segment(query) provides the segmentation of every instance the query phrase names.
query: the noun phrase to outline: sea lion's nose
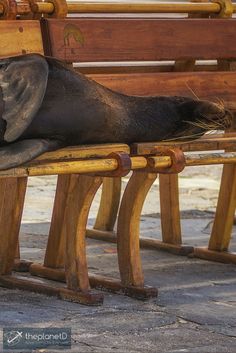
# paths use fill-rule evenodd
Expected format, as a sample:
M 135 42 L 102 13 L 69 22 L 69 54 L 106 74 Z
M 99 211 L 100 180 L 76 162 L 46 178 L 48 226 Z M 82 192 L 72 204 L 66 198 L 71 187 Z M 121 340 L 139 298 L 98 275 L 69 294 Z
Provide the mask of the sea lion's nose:
M 204 103 L 200 110 L 200 114 L 204 117 L 205 117 L 207 121 L 211 122 L 215 121 L 215 122 L 222 130 L 227 129 L 231 129 L 233 124 L 236 128 L 236 115 L 233 115 L 233 112 L 226 108 L 223 104 L 210 102 L 204 102 Z
M 225 129 L 232 129 L 234 124 L 235 128 L 236 126 L 236 118 L 230 110 L 224 108 L 222 112 L 219 116 L 219 119 L 221 123 Z
M 236 112 L 231 111 L 227 109 L 225 111 L 225 117 L 224 119 L 227 126 L 226 127 L 227 130 L 236 131 Z

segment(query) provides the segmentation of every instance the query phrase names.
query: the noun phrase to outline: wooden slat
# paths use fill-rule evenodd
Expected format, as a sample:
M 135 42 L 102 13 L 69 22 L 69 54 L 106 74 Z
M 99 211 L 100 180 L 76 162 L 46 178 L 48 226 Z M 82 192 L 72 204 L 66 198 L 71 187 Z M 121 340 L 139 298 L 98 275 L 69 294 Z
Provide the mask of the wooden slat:
M 43 46 L 40 25 L 39 21 L 29 21 L 31 20 L 25 21 L 9 20 L 7 21 L 0 21 L 0 58 L 8 57 L 13 56 L 24 54 L 33 53 L 39 53 L 43 54 Z
M 64 148 L 51 152 L 45 153 L 38 157 L 34 160 L 36 163 L 40 162 L 44 162 L 48 160 L 51 161 L 62 161 L 78 159 L 83 159 L 96 158 L 105 157 L 109 155 L 110 153 L 119 151 L 120 152 L 124 152 L 129 153 L 129 146 L 125 144 L 103 144 L 99 145 L 85 145 L 75 146 Z
M 227 263 L 236 264 L 236 254 L 235 252 L 221 251 L 217 251 L 209 250 L 208 248 L 204 247 L 195 247 L 192 256 L 206 260 L 210 261 L 214 261 L 218 262 Z
M 139 74 L 144 73 L 170 72 L 174 69 L 173 61 L 166 62 L 163 65 L 161 61 L 153 63 L 154 62 L 128 62 L 106 63 L 84 63 L 81 65 L 75 65 L 74 67 L 75 71 L 82 73 L 86 75 L 105 74 L 112 74 L 110 75 L 122 73 L 130 74 L 139 73 Z M 194 71 L 215 71 L 219 70 L 214 60 L 210 61 L 207 61 L 201 64 L 196 64 L 194 67 Z
M 207 99 L 215 101 L 219 98 L 223 100 L 232 107 L 236 107 L 235 101 L 236 91 L 236 72 L 183 72 L 179 73 L 174 72 L 170 73 L 157 73 L 135 74 L 110 74 L 104 75 L 96 74 L 89 76 L 101 84 L 121 93 L 132 95 L 150 96 L 155 95 L 165 95 L 169 96 L 174 95 L 180 95 L 203 99 Z
M 173 142 L 162 142 L 156 143 L 158 142 L 135 143 L 131 146 L 131 153 L 137 155 L 142 155 L 149 154 L 154 148 L 159 146 L 174 147 L 178 147 L 185 151 L 191 152 L 194 151 L 212 151 L 228 149 L 232 149 L 236 144 L 236 137 L 230 137 L 224 138 L 216 134 L 209 138 L 204 137 L 196 140 L 185 142 L 171 141 Z
M 142 248 L 157 249 L 167 251 L 173 254 L 182 255 L 187 255 L 191 253 L 193 253 L 193 248 L 192 246 L 176 244 L 166 243 L 160 240 L 145 237 L 140 237 L 140 247 Z M 86 234 L 87 237 L 93 239 L 97 240 L 101 240 L 113 243 L 117 243 L 117 238 L 114 232 L 107 231 L 103 231 L 92 229 L 87 229 Z
M 122 2 L 116 1 L 102 1 L 77 3 L 68 4 L 68 12 L 71 13 L 166 13 L 178 13 L 176 14 L 185 13 L 198 13 L 216 14 L 220 12 L 220 4 L 211 2 L 197 3 L 182 2 L 175 3 L 177 2 L 143 1 L 135 1 L 123 1 Z
M 153 19 L 142 18 L 142 19 L 127 18 L 74 18 L 70 19 L 48 19 L 43 21 L 42 26 L 44 31 L 50 35 L 48 39 L 46 35 L 45 50 L 47 55 L 51 55 L 69 62 L 108 61 L 118 61 L 133 60 L 144 61 L 189 59 L 193 58 L 200 59 L 209 59 L 224 58 L 228 59 L 236 57 L 236 48 L 232 43 L 236 42 L 236 20 L 218 19 Z
M 37 293 L 45 294 L 49 296 L 55 296 L 61 299 L 69 301 L 75 302 L 86 305 L 101 305 L 103 302 L 103 295 L 99 293 L 93 293 L 90 291 L 85 292 L 81 291 L 76 291 L 70 290 L 55 283 L 40 279 L 26 276 L 14 275 L 9 276 L 5 275 L 0 277 L 0 285 L 5 288 L 25 290 L 31 291 Z
M 71 174 L 86 174 L 103 173 L 115 171 L 119 165 L 117 159 L 111 157 L 111 158 L 96 159 L 64 161 L 55 162 L 53 161 L 49 161 L 45 163 L 34 163 L 19 167 L 0 171 L 0 178 L 13 177 L 19 178 L 26 176 L 52 175 Z M 131 169 L 141 169 L 147 167 L 147 161 L 145 157 L 133 157 L 131 160 Z M 164 157 L 160 156 L 158 167 L 163 168 L 169 167 L 171 164 L 170 157 Z
M 97 275 L 93 275 L 89 274 L 89 280 L 91 287 L 99 289 L 104 289 L 114 293 L 119 292 L 119 293 L 123 292 L 126 295 L 140 299 L 147 299 L 152 297 L 156 297 L 158 292 L 156 288 L 148 286 L 146 287 L 137 287 L 131 286 L 127 288 L 118 280 L 110 277 Z M 30 272 L 32 275 L 53 280 L 59 282 L 65 282 L 65 272 L 60 269 L 49 268 L 36 263 L 35 263 L 30 266 Z M 95 293 L 91 294 L 97 296 L 100 294 Z M 79 292 L 80 296 L 81 294 L 85 295 L 83 292 Z M 98 300 L 95 304 L 99 304 Z M 2 278 L 0 276 L 0 283 Z M 99 299 L 99 297 L 96 298 Z
M 151 153 L 155 147 L 161 146 L 170 147 L 178 147 L 185 151 L 191 152 L 194 151 L 203 151 L 231 149 L 236 147 L 236 137 L 226 137 L 228 138 L 221 137 L 216 134 L 209 138 L 204 137 L 199 139 L 187 142 L 180 142 L 176 141 L 168 142 L 164 142 L 156 143 L 158 142 L 142 143 L 136 143 L 131 146 L 131 153 L 137 155 L 145 155 Z

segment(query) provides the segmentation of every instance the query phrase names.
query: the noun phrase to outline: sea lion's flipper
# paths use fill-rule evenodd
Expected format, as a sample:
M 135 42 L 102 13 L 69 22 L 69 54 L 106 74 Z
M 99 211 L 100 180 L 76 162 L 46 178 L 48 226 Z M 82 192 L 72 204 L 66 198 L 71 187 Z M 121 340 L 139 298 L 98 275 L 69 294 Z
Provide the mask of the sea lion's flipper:
M 30 161 L 45 152 L 55 150 L 64 146 L 62 142 L 57 140 L 37 139 L 30 139 L 28 140 L 24 140 L 20 141 L 4 146 L 0 148 L 0 170 L 4 170 L 16 167 Z
M 0 61 L 0 89 L 2 93 L 4 104 L 4 109 L 2 117 L 7 123 L 4 139 L 7 142 L 12 142 L 19 138 L 24 131 L 29 125 L 41 105 L 46 89 L 49 69 L 47 62 L 42 56 L 35 54 L 29 55 L 12 58 L 8 58 Z

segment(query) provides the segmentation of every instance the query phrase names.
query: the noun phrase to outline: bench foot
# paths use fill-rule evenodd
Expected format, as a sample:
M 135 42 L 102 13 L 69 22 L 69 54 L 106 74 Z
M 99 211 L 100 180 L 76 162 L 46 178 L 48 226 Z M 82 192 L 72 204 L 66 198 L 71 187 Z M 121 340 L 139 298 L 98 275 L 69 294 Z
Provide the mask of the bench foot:
M 120 281 L 115 279 L 101 276 L 97 275 L 90 275 L 89 278 L 91 287 L 94 288 L 106 290 L 110 291 L 115 293 L 120 292 L 126 295 L 137 299 L 146 300 L 150 298 L 157 297 L 158 293 L 158 292 L 157 288 L 153 287 L 145 286 L 127 286 L 123 285 Z
M 193 252 L 194 248 L 191 246 L 176 244 L 167 243 L 160 240 L 158 240 L 151 238 L 146 238 L 140 237 L 140 246 L 141 248 L 145 248 L 161 250 L 169 252 L 173 254 L 186 256 Z M 86 237 L 97 240 L 108 241 L 106 242 L 116 243 L 117 239 L 116 235 L 114 231 L 104 231 L 93 229 L 87 229 L 86 232 Z
M 29 268 L 32 263 L 32 261 L 17 259 L 14 260 L 13 271 L 20 272 L 29 272 Z
M 154 287 L 145 286 L 141 287 L 131 286 L 124 286 L 119 280 L 107 277 L 96 275 L 89 275 L 90 287 L 105 290 L 115 293 L 122 293 L 128 296 L 144 300 L 158 296 L 158 290 Z M 58 269 L 48 268 L 42 265 L 33 263 L 30 267 L 30 273 L 33 275 L 53 280 L 61 282 L 65 282 L 65 273 L 63 269 Z
M 85 292 L 81 291 L 75 291 L 64 288 L 57 285 L 55 287 L 55 283 L 46 282 L 41 279 L 23 276 L 17 275 L 4 275 L 0 276 L 0 286 L 12 289 L 28 290 L 37 293 L 44 294 L 50 296 L 55 296 L 64 300 L 71 301 L 82 304 L 87 305 L 101 305 L 103 302 L 103 295 L 99 293 L 93 293 L 90 291 Z
M 194 251 L 190 256 L 199 258 L 211 261 L 219 262 L 223 263 L 227 263 L 236 264 L 236 252 L 221 251 L 217 251 L 209 250 L 208 248 L 204 247 L 197 247 L 193 249 L 195 250 Z

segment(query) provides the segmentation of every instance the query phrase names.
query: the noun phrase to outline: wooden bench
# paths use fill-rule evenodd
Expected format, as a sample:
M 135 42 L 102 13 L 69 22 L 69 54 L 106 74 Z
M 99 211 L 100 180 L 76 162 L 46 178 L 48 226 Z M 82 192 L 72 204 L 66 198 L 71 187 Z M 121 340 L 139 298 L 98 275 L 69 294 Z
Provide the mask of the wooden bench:
M 24 166 L 6 171 L 0 172 L 0 187 L 1 191 L 0 202 L 0 282 L 2 286 L 13 288 L 27 289 L 52 295 L 56 295 L 62 298 L 76 301 L 87 304 L 100 304 L 104 298 L 101 294 L 91 293 L 90 288 L 86 260 L 85 233 L 89 209 L 94 196 L 102 181 L 102 175 L 120 175 L 128 173 L 131 167 L 130 150 L 126 144 L 110 144 L 106 145 L 83 146 L 68 148 L 51 153 L 47 153 Z M 28 176 L 43 175 L 53 175 L 69 174 L 58 179 L 58 185 L 64 186 L 59 190 L 64 190 L 68 205 L 65 210 L 65 221 L 63 225 L 63 233 L 68 233 L 68 240 L 64 243 L 65 249 L 65 258 L 67 286 L 48 284 L 38 280 L 33 280 L 28 277 L 14 275 L 11 270 L 24 271 L 29 271 L 32 262 L 20 260 L 18 240 Z M 34 52 L 43 54 L 43 49 L 40 25 L 39 21 L 24 21 L 8 20 L 0 22 L 0 56 L 5 57 Z M 61 223 L 57 224 L 52 220 L 49 243 L 52 235 L 58 234 L 58 243 L 60 239 Z M 132 167 L 139 167 L 140 163 L 145 166 L 146 159 L 137 157 Z M 54 250 L 45 260 L 54 263 L 55 258 L 60 258 Z M 62 215 L 61 210 L 54 209 L 53 219 Z M 128 157 L 128 164 L 123 163 Z M 93 176 L 96 172 L 101 175 Z M 91 172 L 92 176 L 86 176 Z M 79 225 L 77 229 L 77 220 Z M 54 244 L 56 250 L 57 244 Z M 78 175 L 78 173 L 86 175 Z
M 89 208 L 96 191 L 102 182 L 101 176 L 78 176 L 73 173 L 84 172 L 78 159 L 92 157 L 91 146 L 84 155 L 83 147 L 74 149 L 76 156 L 68 161 L 67 149 L 58 157 L 59 152 L 42 158 L 30 165 L 5 173 L 3 189 L 8 190 L 1 202 L 5 204 L 6 197 L 13 198 L 9 206 L 15 221 L 4 237 L 1 241 L 11 254 L 4 258 L 6 268 L 2 269 L 1 283 L 10 286 L 33 289 L 88 303 L 101 302 L 101 296 L 91 295 L 89 285 L 108 288 L 112 290 L 122 290 L 130 295 L 144 298 L 157 294 L 154 288 L 145 288 L 139 253 L 139 220 L 143 202 L 151 185 L 157 176 L 157 167 L 170 167 L 171 161 L 167 154 L 161 165 L 161 157 L 154 157 L 161 144 L 153 143 L 132 145 L 132 155 L 141 166 L 143 171 L 134 171 L 123 196 L 118 219 L 117 239 L 121 282 L 94 276 L 88 277 L 85 252 L 85 229 Z M 70 62 L 150 61 L 155 63 L 144 65 L 131 63 L 126 65 L 100 67 L 91 65 L 78 69 L 108 87 L 127 94 L 150 95 L 183 95 L 208 99 L 222 98 L 226 105 L 232 109 L 236 90 L 235 82 L 236 74 L 229 71 L 236 56 L 236 51 L 234 47 L 236 23 L 234 19 L 177 19 L 100 17 L 82 18 L 71 19 L 46 19 L 41 22 L 45 53 Z M 57 162 L 53 173 L 59 175 L 53 214 L 44 265 L 32 264 L 28 268 L 32 274 L 63 281 L 67 278 L 68 289 L 59 287 L 52 287 L 7 275 L 12 269 L 14 253 L 16 247 L 27 175 L 44 175 L 52 172 L 52 162 Z M 180 253 L 188 253 L 194 250 L 190 247 L 182 247 L 181 240 L 177 178 L 176 174 L 160 174 L 160 190 L 163 242 L 144 240 L 143 244 Z M 87 231 L 87 235 L 99 238 L 115 240 L 112 232 L 118 209 L 120 194 L 120 177 L 104 178 L 103 195 L 98 216 L 94 231 Z M 235 136 L 207 139 L 179 146 L 184 151 L 235 149 Z M 235 154 L 214 155 L 210 154 L 201 159 L 203 164 L 231 163 L 224 168 L 223 192 L 225 196 L 225 180 L 234 182 Z M 226 240 L 229 241 L 230 226 L 235 207 L 233 195 L 227 192 L 228 197 L 220 198 L 219 204 L 228 210 L 223 217 L 228 219 L 225 235 L 220 241 L 224 248 L 213 250 L 225 250 Z M 108 155 L 111 151 L 110 147 L 101 147 L 103 155 L 95 154 L 99 161 L 99 167 L 92 172 L 104 172 L 100 158 Z M 218 65 L 195 65 L 195 59 L 209 60 L 218 59 Z M 174 60 L 175 64 L 164 66 L 156 62 L 160 60 Z M 128 152 L 127 146 L 114 146 L 114 152 Z M 192 157 L 187 159 L 187 165 L 197 164 Z M 0 219 L 6 229 L 6 216 L 5 212 Z M 144 169 L 147 159 L 152 168 Z M 81 260 L 78 272 L 74 263 Z M 220 255 L 236 258 L 223 251 Z M 176 143 L 167 145 L 169 149 L 176 147 Z M 113 171 L 117 166 L 117 162 L 113 159 Z M 10 193 L 9 180 L 14 188 Z M 78 202 L 82 194 L 85 202 Z M 17 199 L 17 215 L 14 204 Z M 8 180 L 9 176 L 18 178 Z M 60 173 L 72 174 L 64 176 Z M 7 252 L 2 250 L 1 256 Z M 66 277 L 64 270 L 66 265 Z
M 213 100 L 222 99 L 229 108 L 234 109 L 235 85 L 236 73 L 221 71 L 223 67 L 229 68 L 236 53 L 229 44 L 234 41 L 236 24 L 235 20 L 217 19 L 175 19 L 125 18 L 100 18 L 52 19 L 44 20 L 42 26 L 45 40 L 45 52 L 68 62 L 85 62 L 146 60 L 150 61 L 163 60 L 175 60 L 175 65 L 167 68 L 169 72 L 165 72 L 163 66 L 143 67 L 126 66 L 112 67 L 96 67 L 78 68 L 103 85 L 126 94 L 147 95 L 182 95 Z M 118 240 L 118 253 L 122 284 L 127 287 L 132 286 L 143 287 L 143 279 L 139 250 L 139 222 L 142 206 L 148 191 L 158 173 L 142 172 L 138 171 L 133 173 L 124 193 L 118 218 L 117 239 L 114 235 L 113 228 L 116 218 L 120 189 L 120 179 L 106 179 L 103 186 L 104 190 L 99 212 L 94 230 L 87 230 L 87 235 L 92 238 L 114 241 Z M 199 253 L 199 249 L 194 249 L 189 246 L 182 246 L 179 209 L 177 175 L 160 174 L 160 192 L 163 242 L 143 238 L 141 244 L 151 247 L 166 249 L 175 253 L 188 254 L 194 251 Z M 166 145 L 171 148 L 176 145 L 185 151 L 197 151 L 230 149 L 235 150 L 235 137 L 216 137 L 183 144 L 174 143 Z M 32 265 L 31 270 L 34 274 L 49 275 L 47 267 L 56 269 L 63 265 L 63 246 L 59 245 L 56 251 L 54 245 L 58 239 L 58 233 L 50 234 L 44 266 Z M 55 204 L 53 221 L 56 229 L 63 228 L 62 217 L 56 217 L 56 213 L 63 208 L 64 184 L 60 176 Z M 232 168 L 232 164 L 236 160 L 234 155 L 215 156 L 209 155 L 194 164 L 231 163 L 226 168 Z M 135 144 L 132 148 L 132 155 L 152 155 L 154 148 L 164 144 L 150 143 L 148 144 Z M 69 44 L 64 42 L 63 34 L 67 26 L 76 29 L 83 39 L 83 44 L 74 40 L 73 35 Z M 195 59 L 209 60 L 218 59 L 217 66 L 195 65 Z M 234 255 L 224 252 L 221 259 L 226 258 L 231 262 Z M 101 280 L 91 282 L 96 286 L 101 286 Z M 52 261 L 53 250 L 58 257 Z M 57 277 L 55 269 L 53 278 Z M 140 36 L 137 43 L 137 32 Z M 64 242 L 62 236 L 59 241 Z

